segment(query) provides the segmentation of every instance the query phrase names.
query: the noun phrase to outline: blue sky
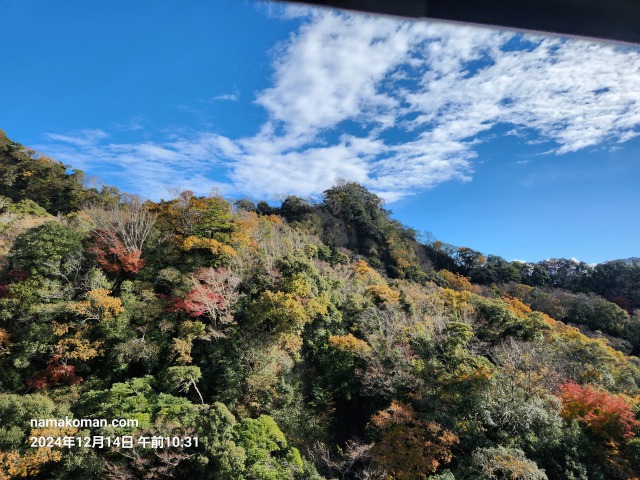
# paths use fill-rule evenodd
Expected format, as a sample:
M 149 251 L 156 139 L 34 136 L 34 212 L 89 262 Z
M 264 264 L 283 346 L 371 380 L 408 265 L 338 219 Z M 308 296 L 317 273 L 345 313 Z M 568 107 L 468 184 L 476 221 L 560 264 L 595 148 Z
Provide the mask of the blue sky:
M 3 73 L 0 77 L 0 126 L 11 138 L 122 189 L 154 199 L 170 197 L 169 189 L 189 188 L 203 195 L 217 187 L 226 197 L 264 199 L 285 194 L 315 197 L 340 177 L 359 182 L 384 197 L 397 219 L 421 232 L 430 231 L 440 240 L 513 259 L 536 261 L 552 257 L 574 257 L 591 262 L 639 255 L 640 161 L 640 48 L 423 21 L 412 21 L 241 0 L 151 2 L 93 1 L 0 0 L 3 18 L 0 42 L 4 46 Z

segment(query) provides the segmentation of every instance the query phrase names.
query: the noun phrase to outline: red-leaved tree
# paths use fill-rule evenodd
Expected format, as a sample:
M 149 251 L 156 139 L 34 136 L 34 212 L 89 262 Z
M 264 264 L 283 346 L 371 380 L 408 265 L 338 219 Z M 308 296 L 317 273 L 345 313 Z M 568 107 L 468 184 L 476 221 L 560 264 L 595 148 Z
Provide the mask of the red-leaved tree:
M 193 287 L 184 299 L 174 302 L 173 309 L 178 310 L 184 310 L 190 317 L 207 317 L 214 328 L 218 328 L 218 326 L 233 323 L 233 308 L 238 299 L 238 291 L 239 277 L 230 270 L 225 268 L 201 268 L 192 275 Z
M 640 426 L 640 422 L 635 419 L 630 400 L 621 395 L 613 395 L 588 385 L 580 385 L 570 382 L 560 386 L 560 395 L 563 405 L 562 416 L 567 419 L 574 419 L 582 423 L 595 435 L 606 440 L 618 444 L 635 436 L 634 429 Z
M 80 383 L 83 379 L 79 376 L 75 374 L 75 367 L 64 363 L 62 359 L 62 355 L 58 352 L 51 357 L 47 363 L 47 367 L 26 380 L 26 385 L 31 388 L 40 389 L 46 388 L 61 384 L 70 385 Z
M 118 275 L 123 273 L 136 274 L 144 267 L 145 262 L 141 257 L 142 252 L 138 249 L 129 250 L 125 246 L 116 233 L 110 230 L 95 230 L 92 235 L 92 241 L 93 245 L 87 251 L 94 255 L 97 263 L 101 268 L 108 272 Z

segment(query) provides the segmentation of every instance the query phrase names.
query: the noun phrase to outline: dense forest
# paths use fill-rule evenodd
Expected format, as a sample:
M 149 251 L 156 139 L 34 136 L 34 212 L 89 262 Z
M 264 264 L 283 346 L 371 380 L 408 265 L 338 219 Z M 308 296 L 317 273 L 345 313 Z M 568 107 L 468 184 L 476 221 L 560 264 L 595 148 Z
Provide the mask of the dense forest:
M 537 263 L 516 262 L 427 238 L 395 221 L 379 197 L 355 182 L 339 181 L 315 201 L 289 196 L 280 205 L 183 191 L 159 202 L 145 201 L 111 187 L 87 188 L 83 173 L 25 148 L 0 134 L 0 479 L 138 479 L 181 478 L 226 480 L 631 479 L 640 477 L 640 261 L 639 257 L 590 265 L 574 260 L 552 259 Z M 33 426 L 32 419 L 136 419 L 138 426 Z M 91 443 L 95 437 L 122 439 L 109 444 Z M 169 445 L 149 444 L 151 438 L 169 439 Z M 54 441 L 38 445 L 39 437 Z

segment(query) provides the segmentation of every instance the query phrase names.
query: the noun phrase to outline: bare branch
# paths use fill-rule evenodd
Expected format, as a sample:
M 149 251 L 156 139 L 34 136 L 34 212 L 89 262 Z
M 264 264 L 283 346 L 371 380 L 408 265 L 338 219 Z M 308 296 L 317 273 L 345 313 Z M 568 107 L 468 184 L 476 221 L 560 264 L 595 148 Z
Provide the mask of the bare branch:
M 83 211 L 92 219 L 96 226 L 96 231 L 111 231 L 115 232 L 122 242 L 128 252 L 132 252 L 136 250 L 140 251 L 148 237 L 155 222 L 157 217 L 154 213 L 151 213 L 145 204 L 136 195 L 124 195 L 122 203 L 106 209 L 94 206 L 86 207 Z

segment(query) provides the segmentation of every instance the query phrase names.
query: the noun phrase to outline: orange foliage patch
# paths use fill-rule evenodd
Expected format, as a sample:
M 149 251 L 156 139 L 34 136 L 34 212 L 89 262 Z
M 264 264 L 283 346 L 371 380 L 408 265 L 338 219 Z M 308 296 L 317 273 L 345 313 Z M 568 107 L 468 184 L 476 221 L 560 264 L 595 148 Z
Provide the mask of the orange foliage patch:
M 479 293 L 480 289 L 478 286 L 472 284 L 468 277 L 451 272 L 445 269 L 438 271 L 438 275 L 447 281 L 452 289 L 458 291 L 470 291 L 474 293 Z
M 111 296 L 109 290 L 105 289 L 95 289 L 90 291 L 86 295 L 86 300 L 78 302 L 70 302 L 67 307 L 69 311 L 85 317 L 89 319 L 104 321 L 108 320 L 124 312 L 124 308 L 120 299 Z
M 277 215 L 273 214 L 269 214 L 264 217 L 265 218 L 269 221 L 277 225 L 282 225 L 283 223 L 283 221 L 281 217 Z
M 58 462 L 63 458 L 59 446 L 43 447 L 31 449 L 23 454 L 17 451 L 0 452 L 0 480 L 7 480 L 18 477 L 33 477 L 39 473 L 43 465 L 49 462 Z M 55 438 L 76 435 L 78 428 L 40 428 L 31 430 L 29 436 L 44 437 L 51 437 Z
M 88 249 L 89 253 L 95 256 L 96 262 L 101 268 L 108 272 L 116 274 L 125 273 L 136 274 L 144 267 L 145 262 L 141 257 L 141 251 L 136 249 L 128 251 L 115 232 L 108 230 L 97 230 L 92 234 L 93 246 Z
M 260 245 L 255 241 L 254 236 L 260 225 L 260 218 L 256 212 L 243 212 L 245 211 L 239 213 L 238 217 L 236 220 L 236 227 L 231 236 L 231 244 L 239 248 L 246 247 L 256 250 Z
M 362 340 L 357 338 L 350 333 L 346 335 L 331 335 L 329 338 L 329 345 L 340 350 L 347 352 L 356 354 L 361 353 L 367 352 L 371 350 L 371 348 L 368 343 Z
M 523 318 L 527 318 L 528 314 L 532 313 L 532 309 L 528 305 L 524 304 L 521 300 L 515 297 L 511 297 L 507 295 L 501 297 L 506 304 L 508 309 L 515 313 L 518 317 Z
M 358 260 L 353 264 L 353 268 L 355 275 L 357 279 L 365 282 L 373 280 L 376 283 L 382 279 L 379 273 L 372 268 L 363 260 Z
M 400 293 L 392 289 L 386 285 L 371 285 L 366 288 L 366 292 L 372 297 L 376 304 L 385 303 L 397 303 L 400 297 Z
M 421 421 L 412 407 L 401 402 L 394 400 L 388 409 L 377 413 L 371 419 L 371 425 L 380 431 L 381 436 L 372 449 L 373 461 L 394 480 L 426 480 L 431 474 L 436 473 L 441 466 L 450 462 L 453 458 L 452 450 L 459 442 L 458 437 L 434 422 Z
M 588 385 L 581 385 L 571 382 L 560 386 L 560 395 L 563 405 L 562 416 L 567 419 L 574 419 L 584 424 L 593 434 L 606 440 L 617 443 L 635 437 L 634 429 L 640 426 L 640 422 L 635 419 L 632 409 L 632 402 L 629 398 L 622 395 L 613 395 L 596 389 Z
M 0 329 L 0 355 L 9 354 L 10 338 L 9 333 L 4 329 Z
M 183 241 L 182 248 L 187 251 L 195 249 L 205 249 L 210 251 L 214 255 L 220 255 L 226 257 L 232 257 L 236 255 L 235 250 L 230 246 L 222 243 L 214 239 L 197 237 L 198 236 L 189 236 Z
M 400 298 L 400 293 L 390 288 L 381 274 L 371 267 L 363 260 L 358 260 L 352 266 L 356 279 L 361 282 L 367 285 L 366 292 L 377 304 L 384 303 L 396 303 Z

